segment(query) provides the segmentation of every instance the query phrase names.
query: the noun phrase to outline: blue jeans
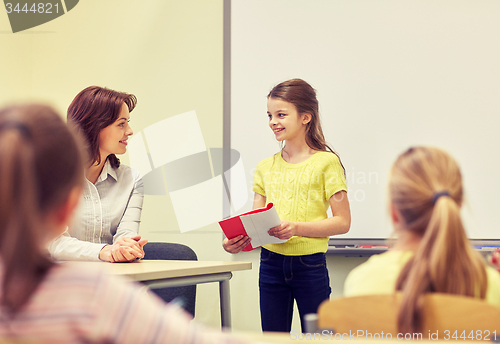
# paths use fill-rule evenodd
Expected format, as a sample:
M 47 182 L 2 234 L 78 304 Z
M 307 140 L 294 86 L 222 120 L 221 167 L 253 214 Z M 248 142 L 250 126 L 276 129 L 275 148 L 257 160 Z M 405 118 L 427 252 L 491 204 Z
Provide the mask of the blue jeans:
M 262 247 L 259 277 L 260 305 L 262 331 L 269 331 L 290 332 L 292 320 L 294 300 L 296 300 L 301 320 L 302 332 L 304 332 L 304 315 L 311 313 L 316 313 L 320 303 L 329 298 L 331 291 L 328 272 L 326 265 L 326 255 L 321 253 L 299 256 L 287 256 L 275 253 Z

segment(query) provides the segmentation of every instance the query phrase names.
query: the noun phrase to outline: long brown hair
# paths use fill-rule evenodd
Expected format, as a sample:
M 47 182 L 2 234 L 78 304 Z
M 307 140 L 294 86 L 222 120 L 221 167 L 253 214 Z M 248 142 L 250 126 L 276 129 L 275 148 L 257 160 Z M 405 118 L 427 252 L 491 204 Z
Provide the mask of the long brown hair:
M 100 164 L 101 160 L 99 141 L 99 135 L 100 131 L 115 122 L 118 118 L 123 104 L 126 104 L 131 113 L 137 104 L 137 99 L 134 95 L 97 86 L 90 86 L 81 91 L 74 99 L 70 105 L 67 112 L 68 123 L 76 126 L 77 130 L 81 132 L 82 136 L 85 138 L 89 157 L 89 167 L 95 163 Z M 119 160 L 113 153 L 107 157 L 113 168 L 118 168 L 120 164 Z
M 292 79 L 280 83 L 272 88 L 267 97 L 268 99 L 271 98 L 280 99 L 293 104 L 296 108 L 299 115 L 307 113 L 311 115 L 311 119 L 306 126 L 306 144 L 312 149 L 320 151 L 330 151 L 338 157 L 345 174 L 345 169 L 340 159 L 340 157 L 326 142 L 322 129 L 319 114 L 319 104 L 316 95 L 315 89 L 308 83 L 301 79 Z
M 481 258 L 472 248 L 465 232 L 460 215 L 460 207 L 463 201 L 463 192 L 461 172 L 455 160 L 448 153 L 436 148 L 414 147 L 401 154 L 392 167 L 389 184 L 389 193 L 392 204 L 402 217 L 404 229 L 419 234 L 422 239 L 414 255 L 403 269 L 398 278 L 395 289 L 402 291 L 402 300 L 398 316 L 398 330 L 403 333 L 422 332 L 422 294 L 429 292 L 437 292 L 485 298 L 487 283 L 485 265 Z
M 76 185 L 84 180 L 80 145 L 61 118 L 52 108 L 41 105 L 22 105 L 0 109 L 0 262 L 3 268 L 0 305 L 15 313 L 29 298 L 52 265 L 51 261 L 42 247 L 47 234 L 46 221 L 47 214 L 61 206 L 67 199 L 69 193 Z

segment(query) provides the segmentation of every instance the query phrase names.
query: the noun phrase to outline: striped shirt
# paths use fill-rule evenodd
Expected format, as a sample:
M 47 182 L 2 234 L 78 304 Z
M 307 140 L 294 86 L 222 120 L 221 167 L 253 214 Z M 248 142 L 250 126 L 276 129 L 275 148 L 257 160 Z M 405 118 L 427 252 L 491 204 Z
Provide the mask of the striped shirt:
M 28 302 L 14 317 L 9 317 L 4 308 L 0 308 L 0 338 L 28 342 L 32 341 L 55 344 L 62 343 L 173 343 L 177 344 L 190 343 L 239 343 L 240 341 L 226 334 L 199 325 L 177 306 L 166 304 L 155 296 L 149 293 L 147 288 L 129 282 L 118 276 L 110 276 L 103 267 L 89 267 L 77 262 L 57 264 L 48 273 Z M 3 277 L 2 269 L 0 265 L 0 277 Z

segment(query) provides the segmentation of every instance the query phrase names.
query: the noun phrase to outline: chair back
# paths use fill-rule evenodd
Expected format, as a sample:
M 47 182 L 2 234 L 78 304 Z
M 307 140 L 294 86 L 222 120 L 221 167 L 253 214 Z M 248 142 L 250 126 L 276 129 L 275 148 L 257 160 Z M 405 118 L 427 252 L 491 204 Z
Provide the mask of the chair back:
M 414 334 L 412 339 L 437 339 L 460 340 L 467 339 L 484 340 L 486 336 L 500 341 L 500 309 L 482 300 L 476 298 L 437 293 L 429 293 L 424 296 L 423 329 L 422 334 Z M 318 310 L 318 328 L 332 330 L 340 334 L 349 334 L 351 340 L 354 333 L 357 338 L 364 337 L 368 339 L 393 339 L 398 339 L 397 319 L 401 296 L 399 292 L 391 295 L 372 295 L 340 298 L 326 301 L 321 304 Z

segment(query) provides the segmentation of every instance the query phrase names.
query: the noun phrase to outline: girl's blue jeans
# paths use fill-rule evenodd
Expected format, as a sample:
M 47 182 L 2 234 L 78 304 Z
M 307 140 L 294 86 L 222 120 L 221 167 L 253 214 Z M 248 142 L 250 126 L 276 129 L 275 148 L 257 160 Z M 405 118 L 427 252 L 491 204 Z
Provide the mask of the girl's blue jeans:
M 299 256 L 287 256 L 275 253 L 262 247 L 259 277 L 260 305 L 262 331 L 268 331 L 291 332 L 294 299 L 297 303 L 301 321 L 302 331 L 304 333 L 304 315 L 311 313 L 316 313 L 321 302 L 329 298 L 331 292 L 325 254 L 321 253 Z

